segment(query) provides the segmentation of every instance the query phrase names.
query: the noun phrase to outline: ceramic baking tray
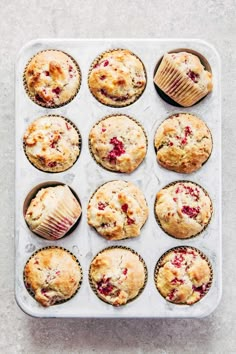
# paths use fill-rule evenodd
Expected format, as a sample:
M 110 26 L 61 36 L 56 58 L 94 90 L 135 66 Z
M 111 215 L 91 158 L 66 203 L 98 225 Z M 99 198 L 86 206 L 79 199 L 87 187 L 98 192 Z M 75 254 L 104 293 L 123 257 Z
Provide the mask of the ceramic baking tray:
M 218 54 L 213 47 L 204 41 L 187 39 L 129 39 L 94 39 L 90 40 L 64 39 L 39 39 L 29 43 L 20 51 L 16 64 L 16 104 L 15 117 L 16 121 L 15 216 L 15 291 L 17 303 L 28 315 L 40 317 L 63 317 L 136 318 L 140 317 L 153 318 L 179 318 L 184 317 L 199 318 L 210 314 L 218 305 L 221 295 L 221 254 L 222 250 L 221 241 L 221 113 L 220 62 Z M 138 238 L 116 241 L 106 241 L 87 225 L 86 210 L 90 195 L 102 184 L 115 178 L 134 182 L 144 193 L 149 206 L 150 215 Z M 153 142 L 156 129 L 163 120 L 170 115 L 179 112 L 191 112 L 202 118 L 206 122 L 212 133 L 214 143 L 212 155 L 208 161 L 199 171 L 189 175 L 179 174 L 161 168 L 156 161 Z M 90 154 L 88 144 L 88 135 L 92 125 L 103 117 L 113 113 L 123 113 L 132 116 L 144 126 L 148 137 L 148 150 L 146 158 L 136 171 L 129 175 L 110 172 L 97 165 Z M 73 252 L 80 262 L 83 269 L 83 283 L 78 293 L 66 303 L 45 308 L 36 302 L 28 293 L 23 282 L 23 271 L 26 261 L 35 250 L 49 245 L 56 245 L 64 247 Z M 133 302 L 117 308 L 103 302 L 91 290 L 88 279 L 89 264 L 97 252 L 111 245 L 122 245 L 130 247 L 139 253 L 145 261 L 148 269 L 148 281 L 143 293 Z M 164 299 L 156 289 L 154 282 L 154 269 L 157 261 L 164 252 L 173 247 L 185 245 L 196 247 L 205 253 L 212 263 L 214 275 L 212 286 L 207 295 L 199 302 L 191 306 L 171 304 Z M 90 65 L 97 55 L 104 51 L 116 48 L 126 48 L 137 54 L 144 63 L 147 73 L 147 86 L 143 94 L 135 103 L 123 108 L 112 108 L 99 103 L 88 90 L 87 78 Z M 202 101 L 190 108 L 179 108 L 166 103 L 158 94 L 153 83 L 153 75 L 156 64 L 164 53 L 178 48 L 187 48 L 201 53 L 211 65 L 214 81 L 214 90 Z M 157 192 L 167 184 L 177 180 L 190 180 L 203 186 L 209 193 L 213 201 L 214 211 L 210 224 L 202 234 L 189 240 L 177 240 L 165 234 L 158 225 L 154 216 L 154 203 Z M 29 124 L 35 119 L 46 114 L 58 114 L 68 118 L 77 125 L 82 137 L 82 152 L 74 166 L 65 172 L 52 174 L 39 171 L 29 163 L 24 153 L 22 139 L 24 132 Z M 72 102 L 58 109 L 47 109 L 39 106 L 30 100 L 25 92 L 22 78 L 25 66 L 30 58 L 39 51 L 45 49 L 57 49 L 62 50 L 73 56 L 79 64 L 82 74 L 82 83 L 78 94 Z M 77 228 L 68 236 L 58 241 L 45 240 L 32 233 L 28 228 L 23 218 L 23 207 L 26 196 L 36 185 L 54 181 L 68 184 L 78 195 L 82 204 L 82 217 Z

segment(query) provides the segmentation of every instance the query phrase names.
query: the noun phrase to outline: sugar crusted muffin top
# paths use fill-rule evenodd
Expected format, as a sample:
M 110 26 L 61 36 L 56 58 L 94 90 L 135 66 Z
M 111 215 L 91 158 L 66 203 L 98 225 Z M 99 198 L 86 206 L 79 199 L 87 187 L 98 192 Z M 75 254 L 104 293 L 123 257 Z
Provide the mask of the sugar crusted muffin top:
M 212 139 L 210 131 L 204 122 L 200 118 L 188 113 L 179 113 L 167 118 L 158 128 L 155 135 L 155 146 L 157 153 L 157 161 L 165 168 L 182 173 L 191 173 L 199 169 L 202 165 L 210 156 L 212 149 Z
M 186 248 L 177 248 L 168 252 L 158 263 L 158 269 L 156 275 L 156 285 L 159 291 L 164 298 L 169 301 L 178 304 L 185 304 L 190 305 L 200 300 L 205 295 L 209 288 L 211 283 L 212 272 L 208 263 L 199 252 L 195 249 L 188 247 Z
M 81 215 L 81 208 L 79 203 L 67 185 L 60 185 L 56 186 L 50 187 L 40 189 L 30 203 L 26 211 L 25 218 L 28 225 L 33 232 L 45 238 L 54 240 L 63 237 L 73 226 Z
M 82 277 L 81 269 L 74 256 L 67 251 L 63 249 L 55 247 L 52 247 L 40 250 L 31 257 L 24 268 L 24 279 L 27 289 L 34 294 L 35 299 L 44 306 L 48 307 L 62 301 L 67 300 L 73 296 L 79 287 Z
M 133 183 L 119 180 L 106 183 L 99 188 L 90 199 L 87 210 L 87 220 L 89 225 L 95 228 L 100 235 L 110 240 L 118 240 L 130 237 L 135 237 L 139 235 L 141 227 L 143 226 L 148 216 L 148 207 L 144 195 Z
M 212 203 L 210 198 L 203 188 L 196 184 L 191 182 L 180 181 L 172 184 L 160 190 L 157 194 L 155 207 L 155 211 L 157 219 L 164 231 L 170 235 L 182 239 L 189 238 L 198 234 L 208 225 L 212 215 Z
M 117 49 L 104 53 L 95 60 L 89 74 L 88 81 L 90 90 L 95 97 L 103 104 L 118 107 L 126 106 L 137 100 L 144 90 L 146 85 L 146 76 L 144 67 L 140 59 L 130 51 L 125 49 Z
M 131 251 L 123 248 L 113 248 L 111 249 L 107 249 L 99 253 L 93 260 L 90 267 L 90 281 L 95 289 L 98 296 L 106 302 L 115 306 L 125 305 L 129 300 L 133 299 L 138 295 L 145 285 L 146 271 L 144 264 L 140 257 Z
M 70 56 L 63 52 L 58 50 L 46 50 L 36 54 L 27 65 L 24 75 L 26 85 L 26 89 L 31 99 L 38 104 L 49 108 L 63 105 L 70 101 L 76 94 L 80 86 L 81 77 L 78 65 L 74 61 Z
M 24 135 L 24 145 L 26 154 L 32 164 L 37 168 L 44 171 L 53 172 L 58 172 L 65 171 L 73 165 L 80 153 L 80 138 L 78 133 L 71 123 L 66 120 L 62 117 L 56 116 L 43 116 L 32 122 L 28 127 Z
M 128 116 L 124 115 L 115 115 L 106 118 L 100 121 L 91 129 L 89 137 L 91 151 L 97 162 L 107 169 L 115 171 L 130 173 L 138 167 L 143 160 L 146 154 L 147 146 L 146 136 L 141 126 Z

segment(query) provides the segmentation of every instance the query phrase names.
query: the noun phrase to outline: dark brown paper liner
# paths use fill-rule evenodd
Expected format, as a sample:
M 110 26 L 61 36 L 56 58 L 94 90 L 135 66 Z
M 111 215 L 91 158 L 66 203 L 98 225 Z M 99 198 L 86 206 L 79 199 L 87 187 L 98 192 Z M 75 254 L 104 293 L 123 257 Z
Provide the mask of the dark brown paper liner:
M 55 304 L 48 306 L 50 307 L 55 305 L 62 304 L 68 301 L 74 297 L 76 295 L 80 288 L 83 280 L 83 272 L 80 263 L 76 257 L 72 252 L 68 250 L 63 247 L 57 246 L 46 246 L 48 247 L 44 247 L 37 250 L 30 256 L 25 265 L 26 266 L 30 260 L 31 259 L 38 253 L 41 251 L 48 249 L 61 249 L 65 251 L 71 255 L 78 265 L 81 274 L 81 278 L 79 282 L 78 287 L 75 292 L 70 298 L 63 300 L 58 301 L 54 303 Z M 24 266 L 23 277 L 24 284 L 29 294 L 38 302 L 35 298 L 35 295 L 33 291 L 27 284 L 25 276 L 25 268 Z
M 121 50 L 122 51 L 127 49 L 121 48 L 116 48 L 114 49 L 107 50 L 98 55 L 93 61 L 89 69 L 88 76 L 87 80 L 89 89 L 94 98 L 99 102 L 106 106 L 117 108 L 121 108 L 126 107 L 132 104 L 138 100 L 141 96 L 145 90 L 147 85 L 147 76 L 146 69 L 143 62 L 142 61 L 137 55 L 130 51 L 130 53 L 138 59 L 142 64 L 145 76 L 146 82 L 146 83 L 141 93 L 135 96 L 131 102 L 129 98 L 129 103 L 125 103 L 125 101 L 123 101 L 123 104 L 118 105 L 114 104 L 110 104 L 103 102 L 96 97 L 92 92 L 90 88 L 89 81 L 89 77 L 95 65 L 103 58 L 104 54 L 113 52 Z
M 98 298 L 105 303 L 110 305 L 114 307 L 119 307 L 124 306 L 133 301 L 139 297 L 143 291 L 146 285 L 148 277 L 148 272 L 146 264 L 143 259 L 137 252 L 130 248 L 125 246 L 109 246 L 111 247 L 106 247 L 106 248 L 98 252 L 93 258 L 90 264 L 88 276 L 90 286 L 93 291 Z M 130 299 L 124 304 L 117 306 L 114 305 L 109 302 L 105 301 L 104 299 L 99 296 L 99 293 L 96 288 L 94 284 L 90 274 L 91 272 L 91 265 L 95 258 L 100 254 L 111 249 L 122 249 L 127 250 L 138 256 L 143 265 L 145 274 L 144 285 L 140 289 L 138 293 L 134 298 Z
M 49 115 L 44 115 L 36 119 L 28 125 L 28 126 L 32 124 L 35 121 L 43 117 L 59 117 L 63 119 L 70 124 L 71 124 L 76 131 L 78 135 L 78 140 L 79 154 L 73 164 L 67 168 L 63 170 L 59 171 L 46 171 L 35 166 L 30 160 L 27 154 L 26 150 L 26 146 L 23 137 L 23 149 L 26 157 L 30 164 L 36 168 L 36 169 L 45 173 L 50 173 L 54 174 L 55 173 L 59 173 L 64 172 L 70 169 L 77 161 L 80 156 L 81 152 L 82 144 L 82 138 L 79 130 L 75 124 L 72 121 L 65 117 L 60 115 L 52 114 L 47 114 Z
M 188 107 L 192 106 L 202 100 L 209 93 L 207 89 L 204 91 L 194 85 L 189 78 L 178 70 L 173 63 L 163 56 L 159 61 L 156 66 L 153 80 L 158 93 L 161 97 L 164 100 L 168 103 L 177 106 Z M 179 49 L 172 51 L 167 52 L 169 53 L 173 53 L 182 51 L 187 52 L 196 56 L 199 58 L 203 66 L 208 68 L 206 70 L 211 71 L 210 66 L 205 57 L 204 57 L 199 53 L 195 51 L 188 49 Z
M 27 195 L 24 201 L 23 210 L 23 216 L 26 224 L 29 229 L 33 234 L 42 239 L 48 241 L 54 241 L 56 242 L 65 238 L 71 234 L 77 227 L 81 219 L 83 210 L 82 209 L 82 205 L 80 200 L 78 196 L 72 188 L 68 185 L 64 183 L 60 182 L 49 181 L 38 185 L 33 188 Z M 38 234 L 32 230 L 30 228 L 28 224 L 25 219 L 25 214 L 32 200 L 41 189 L 45 188 L 58 186 L 59 185 L 63 185 L 61 186 L 67 185 L 79 204 L 81 209 L 81 213 L 79 217 L 75 223 L 73 225 L 66 233 L 66 234 L 58 239 L 54 238 L 50 239 L 48 239 Z M 31 194 L 33 195 L 29 198 L 27 197 Z M 60 248 L 59 246 L 55 246 L 55 247 Z M 27 199 L 29 199 L 29 202 L 27 202 Z M 33 194 L 32 191 L 35 190 Z
M 48 109 L 59 108 L 66 105 L 72 101 L 77 95 L 80 89 L 81 85 L 82 78 L 81 71 L 79 65 L 73 57 L 69 54 L 61 50 L 51 49 L 48 49 L 37 52 L 33 57 L 31 57 L 26 66 L 24 70 L 23 77 L 23 83 L 25 90 L 25 91 L 30 99 L 35 103 L 40 106 Z M 78 87 L 74 95 L 69 99 L 65 102 L 60 104 L 61 105 L 47 105 L 46 103 L 38 101 L 33 95 L 29 92 L 26 78 L 26 71 L 29 64 L 34 57 L 43 52 L 49 52 L 47 51 L 52 51 L 61 52 L 68 56 L 71 59 L 75 65 L 79 75 L 79 82 Z
M 210 288 L 212 284 L 213 278 L 213 271 L 212 266 L 208 258 L 203 252 L 196 248 L 191 246 L 176 246 L 178 247 L 174 247 L 166 251 L 159 259 L 156 264 L 154 271 L 154 280 L 155 286 L 158 291 L 163 298 L 167 301 L 173 304 L 178 305 L 186 305 L 190 306 L 198 302 L 206 295 Z M 166 256 L 171 252 L 175 250 L 185 250 L 187 249 L 191 249 L 197 252 L 207 263 L 210 269 L 211 273 L 210 280 L 207 285 L 203 295 L 201 295 L 199 299 L 191 304 L 181 303 L 177 303 L 170 301 L 163 296 L 159 290 L 157 284 L 157 278 L 159 270 L 161 267 L 161 263 Z
M 156 197 L 154 205 L 154 212 L 155 218 L 159 226 L 164 232 L 166 234 L 169 236 L 179 240 L 186 240 L 191 239 L 203 233 L 208 226 L 212 218 L 213 210 L 213 206 L 212 201 L 207 191 L 200 185 L 194 182 L 187 180 L 178 180 L 174 182 L 169 183 L 161 189 L 165 189 L 178 183 L 191 183 L 202 189 L 205 194 L 206 195 L 208 196 L 211 202 L 211 216 L 208 222 L 199 233 L 196 234 L 189 237 L 184 238 L 180 238 L 170 234 L 166 231 L 165 231 L 160 222 L 157 215 L 156 214 L 156 210 L 157 197 Z
M 160 164 L 158 160 L 157 161 L 161 167 L 165 168 L 166 170 L 173 171 L 177 173 L 187 174 L 185 175 L 187 175 L 195 172 L 201 169 L 207 162 L 211 156 L 213 148 L 213 139 L 211 131 L 206 123 L 198 116 L 195 116 L 197 115 L 190 112 L 177 112 L 172 114 L 163 120 L 158 126 L 155 132 L 154 137 L 153 143 L 156 156 L 157 156 L 158 149 L 156 148 L 155 143 L 155 139 L 157 131 L 164 122 L 169 119 L 178 115 L 182 115 L 185 114 L 191 115 L 199 119 L 204 123 L 208 130 L 210 134 L 212 144 L 212 148 L 210 153 L 208 157 L 202 164 L 200 168 L 193 171 L 189 173 L 182 171 L 183 172 L 176 171 L 173 169 L 168 169 L 162 165 Z
M 110 172 L 115 173 L 121 173 L 129 174 L 136 170 L 143 162 L 146 156 L 148 147 L 148 140 L 146 132 L 144 128 L 141 123 L 132 117 L 126 114 L 119 113 L 115 113 L 115 114 L 106 115 L 106 116 L 99 120 L 94 124 L 90 130 L 91 133 L 91 131 L 96 125 L 105 120 L 108 118 L 113 117 L 120 116 L 124 116 L 128 118 L 137 124 L 142 130 L 145 136 L 146 142 L 146 153 L 143 159 L 140 163 L 135 169 L 130 172 L 122 172 L 117 170 L 113 170 L 109 169 L 98 162 L 95 157 L 92 150 L 91 146 L 90 137 L 88 142 L 90 153 L 97 165 Z M 90 136 L 90 133 L 89 134 Z
M 121 239 L 115 240 L 117 239 L 112 240 L 108 238 L 105 237 L 99 233 L 95 227 L 93 227 L 93 228 L 100 237 L 101 235 L 101 237 L 109 242 L 120 242 L 129 239 L 133 239 L 140 236 L 141 235 L 134 237 L 126 237 Z M 99 187 L 98 186 L 90 197 L 88 202 L 87 209 L 88 211 L 88 206 L 91 200 L 96 193 L 100 188 L 108 183 L 117 181 L 121 181 L 119 180 L 111 180 L 101 184 Z M 144 223 L 141 227 L 140 230 L 143 228 L 147 221 L 148 217 L 147 218 Z M 148 205 L 145 197 L 144 194 L 143 194 L 146 204 L 146 205 L 148 209 Z M 119 248 L 121 246 L 110 246 L 111 248 L 113 247 L 117 247 Z M 129 182 L 131 181 L 123 181 L 125 182 Z M 134 184 L 135 183 L 131 182 L 132 183 Z M 142 191 L 140 192 L 144 193 Z M 87 223 L 90 226 L 88 223 L 88 220 Z

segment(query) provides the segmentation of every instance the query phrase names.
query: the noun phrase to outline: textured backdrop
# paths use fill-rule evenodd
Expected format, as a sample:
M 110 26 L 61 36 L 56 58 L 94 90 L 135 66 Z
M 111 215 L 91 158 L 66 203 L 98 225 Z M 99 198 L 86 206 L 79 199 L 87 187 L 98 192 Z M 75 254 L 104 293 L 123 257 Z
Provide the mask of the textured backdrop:
M 236 353 L 236 307 L 234 303 L 236 295 L 235 279 L 236 259 L 234 253 L 236 225 L 236 151 L 235 147 L 236 135 L 236 109 L 235 105 L 236 77 L 236 25 L 235 18 L 236 0 L 201 0 L 197 1 L 187 0 L 149 0 L 121 0 L 117 1 L 105 0 L 53 0 L 49 1 L 37 0 L 1 0 L 0 9 L 0 113 L 1 117 L 0 142 L 0 166 L 1 224 L 0 289 L 1 294 L 0 309 L 0 353 L 121 353 L 228 353 Z M 116 37 L 157 38 L 180 37 L 205 39 L 213 44 L 219 52 L 222 60 L 222 100 L 223 174 L 223 295 L 221 303 L 215 312 L 207 318 L 199 320 L 126 320 L 106 319 L 102 320 L 42 319 L 30 318 L 19 309 L 14 300 L 14 64 L 17 52 L 28 41 L 40 37 L 63 38 L 107 38 Z

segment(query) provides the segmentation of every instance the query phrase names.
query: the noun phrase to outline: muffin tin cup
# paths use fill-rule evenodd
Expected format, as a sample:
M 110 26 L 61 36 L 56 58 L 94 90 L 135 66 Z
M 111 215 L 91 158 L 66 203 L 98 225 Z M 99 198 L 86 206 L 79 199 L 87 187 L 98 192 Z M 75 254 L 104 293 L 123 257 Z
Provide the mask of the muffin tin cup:
M 166 169 L 170 171 L 174 171 L 176 173 L 181 174 L 190 175 L 195 172 L 196 172 L 202 168 L 207 162 L 210 158 L 212 154 L 212 151 L 214 146 L 213 143 L 214 144 L 211 131 L 204 120 L 195 114 L 190 112 L 176 111 L 177 112 L 173 113 L 167 117 L 160 123 L 155 132 L 153 142 L 154 150 L 157 158 L 157 153 L 158 151 L 155 145 L 155 141 L 156 133 L 159 128 L 167 119 L 171 119 L 172 117 L 177 115 L 180 114 L 189 114 L 193 115 L 202 120 L 208 129 L 210 134 L 212 143 L 212 148 L 210 153 L 208 157 L 202 164 L 200 168 L 190 173 L 184 172 L 179 172 L 172 169 L 168 169 L 160 164 L 158 160 L 157 161 L 157 162 L 161 167 Z
M 37 250 L 31 255 L 25 264 L 25 266 L 26 266 L 30 260 L 31 259 L 38 253 L 43 250 L 50 249 L 61 249 L 65 251 L 73 257 L 79 267 L 81 275 L 81 279 L 80 280 L 77 288 L 75 292 L 70 298 L 63 300 L 57 301 L 52 305 L 51 306 L 62 304 L 72 299 L 78 292 L 80 288 L 83 281 L 83 271 L 79 261 L 78 260 L 73 253 L 63 247 L 55 246 L 48 246 Z M 33 291 L 29 286 L 26 281 L 25 275 L 23 270 L 23 280 L 25 287 L 30 295 L 34 298 L 35 302 L 35 295 Z M 25 269 L 25 267 L 24 266 L 24 271 Z
M 79 159 L 82 147 L 82 140 L 80 132 L 76 125 L 70 120 L 67 118 L 60 115 L 48 114 L 46 115 L 45 115 L 35 119 L 36 120 L 43 117 L 58 117 L 62 118 L 67 122 L 73 126 L 73 127 L 76 131 L 78 135 L 78 143 L 79 153 L 76 159 L 72 165 L 67 168 L 63 170 L 58 171 L 54 171 L 44 170 L 39 168 L 35 166 L 33 162 L 31 162 L 27 154 L 26 149 L 26 145 L 23 139 L 23 148 L 27 159 L 32 166 L 38 170 L 46 173 L 50 173 L 52 174 L 64 172 L 68 170 L 72 167 L 74 166 L 78 159 Z
M 147 135 L 143 126 L 142 125 L 142 124 L 132 117 L 126 114 L 118 113 L 113 113 L 115 114 L 110 114 L 97 121 L 92 127 L 91 129 L 93 129 L 96 125 L 105 120 L 108 118 L 118 116 L 125 116 L 137 124 L 142 130 L 145 136 L 146 142 L 146 153 L 143 159 L 140 163 L 133 171 L 129 172 L 122 172 L 118 170 L 112 170 L 107 168 L 99 163 L 96 159 L 93 153 L 90 141 L 90 138 L 88 143 L 89 147 L 90 153 L 92 157 L 97 164 L 97 165 L 106 170 L 110 172 L 118 173 L 123 174 L 130 174 L 140 167 L 140 166 L 143 162 L 146 156 L 148 147 L 148 140 Z
M 90 286 L 93 291 L 98 298 L 105 303 L 110 305 L 114 307 L 121 307 L 125 306 L 130 303 L 137 299 L 142 293 L 145 288 L 147 282 L 148 276 L 148 272 L 146 264 L 142 257 L 135 251 L 132 249 L 128 247 L 119 245 L 117 246 L 114 245 L 114 246 L 107 247 L 104 249 L 100 251 L 95 255 L 90 264 L 88 277 Z M 120 249 L 127 250 L 138 256 L 140 261 L 142 262 L 144 268 L 145 276 L 144 285 L 140 289 L 138 293 L 134 298 L 130 299 L 124 304 L 117 306 L 113 305 L 110 303 L 106 301 L 100 296 L 98 291 L 97 290 L 95 285 L 94 284 L 90 274 L 91 272 L 91 264 L 96 257 L 100 254 L 101 254 L 105 251 L 109 250 L 112 249 Z
M 180 238 L 173 235 L 172 235 L 165 230 L 164 229 L 162 226 L 160 221 L 155 211 L 157 202 L 157 198 L 155 199 L 154 208 L 154 212 L 155 218 L 159 226 L 163 231 L 165 234 L 171 237 L 179 240 L 182 241 L 188 240 L 196 237 L 202 234 L 207 228 L 211 221 L 213 213 L 213 206 L 211 198 L 206 190 L 200 185 L 192 181 L 188 180 L 177 180 L 175 181 L 170 183 L 161 189 L 165 189 L 171 186 L 173 186 L 177 183 L 183 183 L 189 182 L 194 184 L 198 187 L 202 189 L 205 194 L 206 195 L 208 196 L 211 202 L 211 216 L 208 222 L 199 233 L 196 234 L 189 237 L 184 238 Z
M 87 40 L 67 39 L 41 39 L 28 43 L 21 51 L 16 61 L 15 128 L 16 139 L 15 178 L 15 294 L 17 303 L 23 311 L 34 317 L 61 318 L 199 318 L 209 315 L 218 305 L 221 295 L 222 260 L 221 251 L 221 118 L 220 65 L 218 56 L 213 47 L 202 41 L 186 39 L 106 39 L 102 40 L 94 39 Z M 162 100 L 157 93 L 153 81 L 153 72 L 156 64 L 161 55 L 177 48 L 192 48 L 206 57 L 212 67 L 214 88 L 210 94 L 189 110 L 188 108 L 181 108 L 183 112 L 190 112 L 202 118 L 212 132 L 214 146 L 211 157 L 204 167 L 190 175 L 178 175 L 180 180 L 187 179 L 205 187 L 212 199 L 214 210 L 210 224 L 198 237 L 182 240 L 167 236 L 160 228 L 155 220 L 154 207 L 156 192 L 176 179 L 176 172 L 161 168 L 156 161 L 154 149 L 147 149 L 146 157 L 136 170 L 129 174 L 110 172 L 94 162 L 89 149 L 88 139 L 90 130 L 100 117 L 105 117 L 117 112 L 136 118 L 144 128 L 149 141 L 153 142 L 155 131 L 165 117 L 176 113 L 176 107 Z M 37 53 L 51 48 L 70 53 L 80 66 L 83 78 L 88 76 L 90 65 L 99 54 L 114 48 L 126 48 L 140 57 L 145 65 L 148 81 L 142 97 L 129 106 L 117 109 L 102 104 L 92 96 L 86 80 L 82 80 L 78 97 L 66 105 L 55 110 L 56 115 L 66 117 L 79 127 L 82 141 L 82 148 L 78 159 L 72 168 L 57 174 L 44 172 L 34 167 L 25 157 L 22 141 L 24 133 L 28 126 L 35 118 L 55 113 L 50 110 L 36 104 L 29 99 L 22 82 L 22 76 L 29 59 Z M 98 187 L 112 180 L 122 180 L 134 183 L 143 193 L 149 207 L 149 216 L 138 237 L 111 241 L 99 236 L 96 230 L 87 224 L 86 210 L 91 196 Z M 157 261 L 167 249 L 187 244 L 197 248 L 207 255 L 211 263 L 214 274 L 210 291 L 203 299 L 192 306 L 178 306 L 167 301 L 159 294 L 154 283 L 153 274 Z M 84 279 L 79 291 L 74 298 L 58 306 L 43 307 L 30 296 L 24 284 L 23 273 L 26 262 L 33 253 L 46 246 L 56 246 L 65 248 L 77 257 L 83 270 Z M 127 247 L 135 250 L 145 261 L 148 272 L 145 289 L 135 301 L 129 302 L 127 306 L 114 307 L 100 300 L 91 289 L 88 277 L 90 264 L 95 255 L 110 245 Z M 38 236 L 31 232 L 25 222 L 22 210 L 28 193 L 31 191 L 55 184 L 68 185 L 79 198 L 83 213 L 77 225 L 64 237 L 58 240 L 47 240 Z
M 204 298 L 210 289 L 213 281 L 213 271 L 212 266 L 208 258 L 203 252 L 196 248 L 191 246 L 178 246 L 173 248 L 166 251 L 160 258 L 157 262 L 154 271 L 154 281 L 156 288 L 159 293 L 167 302 L 171 302 L 173 304 L 177 306 L 187 306 L 192 306 L 198 302 L 203 298 Z M 179 303 L 175 303 L 170 301 L 163 296 L 159 290 L 157 284 L 157 278 L 159 270 L 162 267 L 161 262 L 163 261 L 164 257 L 168 255 L 171 251 L 178 250 L 185 250 L 187 249 L 191 249 L 197 252 L 207 263 L 211 271 L 210 280 L 207 284 L 205 289 L 200 298 L 192 304 Z
M 26 77 L 26 71 L 28 66 L 33 58 L 40 53 L 44 52 L 53 51 L 57 51 L 59 50 L 53 49 L 49 49 L 45 50 L 42 50 L 32 56 L 25 67 L 24 73 L 23 76 L 23 82 L 25 90 L 28 96 L 33 102 L 42 107 L 49 109 L 59 108 L 64 106 L 71 102 L 77 95 L 80 89 L 82 80 L 81 71 L 79 65 L 72 56 L 62 50 L 59 51 L 61 52 L 62 52 L 66 55 L 72 60 L 75 65 L 79 75 L 79 84 L 75 94 L 68 100 L 65 102 L 59 105 L 50 105 L 50 106 L 43 102 L 38 101 L 30 92 L 28 88 Z
M 113 104 L 115 105 L 105 103 L 99 100 L 92 92 L 89 85 L 89 77 L 93 68 L 97 65 L 102 58 L 104 54 L 119 50 L 124 50 L 124 48 L 113 48 L 115 49 L 107 50 L 98 55 L 93 61 L 90 67 L 87 80 L 89 89 L 94 98 L 99 102 L 104 105 L 109 107 L 113 107 L 118 109 L 121 108 L 129 106 L 134 103 L 141 97 L 145 90 L 147 85 L 147 76 L 146 69 L 143 62 L 142 61 L 136 54 L 132 52 L 131 54 L 135 57 L 142 63 L 143 69 L 145 74 L 146 82 L 145 86 L 142 92 L 133 99 L 131 101 L 130 99 L 128 103 L 125 103 L 117 105 Z

